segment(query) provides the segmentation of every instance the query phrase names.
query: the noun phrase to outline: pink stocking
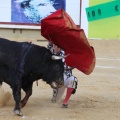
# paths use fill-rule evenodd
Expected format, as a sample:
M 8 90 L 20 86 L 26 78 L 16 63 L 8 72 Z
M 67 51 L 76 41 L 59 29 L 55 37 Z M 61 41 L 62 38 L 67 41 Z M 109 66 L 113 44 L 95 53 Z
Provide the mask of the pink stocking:
M 68 104 L 68 101 L 71 95 L 73 90 L 75 89 L 73 88 L 67 88 L 67 91 L 66 96 L 63 102 L 63 104 L 66 104 L 64 105 Z

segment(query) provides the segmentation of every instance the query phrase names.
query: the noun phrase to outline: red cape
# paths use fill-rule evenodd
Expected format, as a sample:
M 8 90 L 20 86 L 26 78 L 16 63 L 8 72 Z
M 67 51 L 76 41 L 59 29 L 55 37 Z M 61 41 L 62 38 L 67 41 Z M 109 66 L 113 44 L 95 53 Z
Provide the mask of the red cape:
M 70 17 L 64 10 L 60 9 L 61 10 L 58 10 L 52 14 L 45 18 L 41 21 L 41 32 L 42 36 L 46 38 L 47 40 L 51 41 L 55 44 L 57 45 L 65 51 L 65 54 L 70 54 L 69 56 L 65 58 L 65 61 L 67 65 L 78 69 L 79 70 L 88 75 L 88 74 L 92 73 L 93 70 L 95 66 L 95 60 L 96 62 L 94 48 L 91 46 L 90 45 L 87 39 L 83 29 L 80 29 L 78 28 Z

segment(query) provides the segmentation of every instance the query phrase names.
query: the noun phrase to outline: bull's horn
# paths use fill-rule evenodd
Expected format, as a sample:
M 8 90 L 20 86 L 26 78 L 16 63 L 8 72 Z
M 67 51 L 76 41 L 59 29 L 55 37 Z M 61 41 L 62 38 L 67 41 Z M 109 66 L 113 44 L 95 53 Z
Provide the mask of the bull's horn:
M 68 55 L 60 56 L 52 55 L 52 59 L 55 60 L 59 60 L 64 58 L 70 55 L 69 53 Z

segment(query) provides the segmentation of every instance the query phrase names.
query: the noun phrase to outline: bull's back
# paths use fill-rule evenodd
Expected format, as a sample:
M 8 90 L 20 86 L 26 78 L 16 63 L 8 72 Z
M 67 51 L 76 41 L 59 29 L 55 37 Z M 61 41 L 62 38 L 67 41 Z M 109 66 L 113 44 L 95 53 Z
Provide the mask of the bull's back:
M 24 53 L 27 53 L 27 50 L 28 52 L 31 46 L 31 44 L 27 42 L 22 42 L 12 41 L 2 38 L 0 38 L 0 52 L 5 54 L 12 58 L 17 60 L 18 59 L 23 56 Z
M 8 54 L 9 54 L 16 50 L 17 52 L 18 47 L 19 49 L 18 42 L 12 41 L 2 38 L 0 38 L 0 52 L 2 52 Z

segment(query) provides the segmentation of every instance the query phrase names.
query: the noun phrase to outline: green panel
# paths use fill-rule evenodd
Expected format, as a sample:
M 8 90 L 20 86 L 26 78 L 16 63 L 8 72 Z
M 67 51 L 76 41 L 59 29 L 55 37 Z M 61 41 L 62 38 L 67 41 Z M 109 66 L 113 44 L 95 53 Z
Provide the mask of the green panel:
M 120 0 L 116 0 L 116 1 L 106 3 L 97 5 L 95 6 L 86 8 L 86 12 L 88 20 L 88 21 L 92 21 L 105 18 L 115 16 L 120 15 Z
M 88 38 L 95 38 L 110 39 L 120 39 L 120 21 L 119 23 L 120 19 L 120 16 L 116 16 L 114 17 L 107 18 L 105 19 L 97 20 L 93 22 L 89 22 L 89 29 L 88 34 L 89 32 Z

